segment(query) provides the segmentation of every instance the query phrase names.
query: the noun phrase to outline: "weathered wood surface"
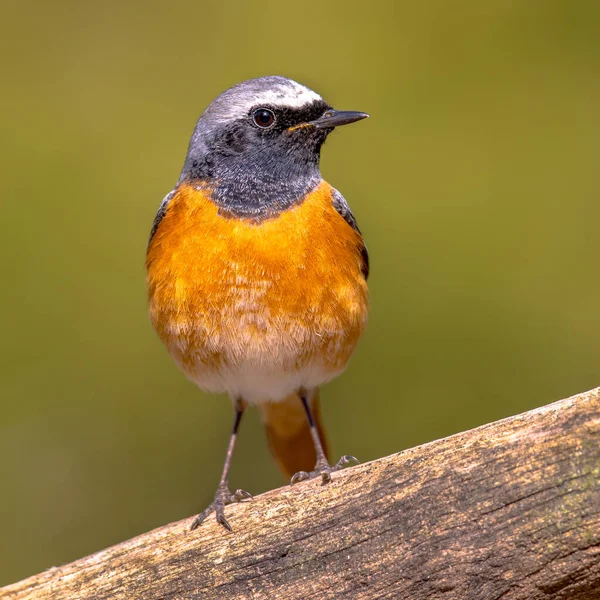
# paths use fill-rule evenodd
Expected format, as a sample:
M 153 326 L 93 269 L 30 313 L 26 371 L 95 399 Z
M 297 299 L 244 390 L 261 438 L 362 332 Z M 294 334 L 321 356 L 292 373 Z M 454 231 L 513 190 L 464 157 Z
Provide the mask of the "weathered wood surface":
M 361 598 L 493 600 L 600 599 L 600 388 L 592 391 L 516 416 L 338 473 L 327 487 L 313 481 L 272 491 L 248 503 L 228 507 L 227 516 L 235 531 L 227 533 L 211 519 L 194 532 L 189 531 L 190 520 L 174 523 L 62 567 L 52 569 L 0 590 L 2 600 L 49 599 L 232 599 Z

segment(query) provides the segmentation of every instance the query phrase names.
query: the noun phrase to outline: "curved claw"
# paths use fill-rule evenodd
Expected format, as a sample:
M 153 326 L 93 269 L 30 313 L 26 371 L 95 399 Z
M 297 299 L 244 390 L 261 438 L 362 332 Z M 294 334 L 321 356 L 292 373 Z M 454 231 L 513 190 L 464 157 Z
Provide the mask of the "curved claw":
M 215 512 L 216 521 L 226 529 L 231 532 L 232 528 L 225 517 L 224 512 L 224 507 L 230 504 L 240 502 L 244 500 L 252 499 L 253 497 L 250 493 L 242 489 L 238 489 L 232 494 L 225 485 L 218 488 L 213 502 L 196 517 L 192 523 L 190 529 L 194 530 L 200 526 L 211 512 Z
M 233 531 L 230 525 L 226 519 L 222 510 L 223 509 L 219 510 L 217 508 L 215 516 L 216 517 L 216 521 L 220 524 L 226 529 L 231 532 Z
M 298 482 L 307 480 L 311 477 L 309 473 L 305 471 L 300 471 L 293 475 L 290 481 L 290 485 L 293 485 Z
M 325 485 L 331 482 L 331 469 L 329 468 L 330 469 L 325 469 L 320 471 L 321 478 L 322 480 L 322 485 Z
M 226 504 L 237 502 L 248 499 L 253 499 L 253 496 L 248 492 L 242 489 L 237 489 L 230 497 L 228 502 Z
M 351 463 L 360 464 L 360 461 L 355 457 L 351 455 L 343 455 L 336 464 L 334 468 L 335 470 L 340 469 L 346 466 Z

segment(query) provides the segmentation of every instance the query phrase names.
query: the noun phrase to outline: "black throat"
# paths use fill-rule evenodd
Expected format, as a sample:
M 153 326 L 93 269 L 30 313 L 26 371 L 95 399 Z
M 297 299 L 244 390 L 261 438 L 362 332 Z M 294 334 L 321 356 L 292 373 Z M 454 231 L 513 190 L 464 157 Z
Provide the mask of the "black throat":
M 273 129 L 261 130 L 255 126 L 246 118 L 238 119 L 218 127 L 211 127 L 200 120 L 193 135 L 179 183 L 185 183 L 208 191 L 212 200 L 218 205 L 221 214 L 259 221 L 275 217 L 295 204 L 300 203 L 322 180 L 319 168 L 320 149 L 329 131 L 308 126 L 294 129 L 294 125 L 305 123 L 320 116 L 328 107 L 325 103 L 317 103 L 299 110 L 279 111 L 277 125 Z

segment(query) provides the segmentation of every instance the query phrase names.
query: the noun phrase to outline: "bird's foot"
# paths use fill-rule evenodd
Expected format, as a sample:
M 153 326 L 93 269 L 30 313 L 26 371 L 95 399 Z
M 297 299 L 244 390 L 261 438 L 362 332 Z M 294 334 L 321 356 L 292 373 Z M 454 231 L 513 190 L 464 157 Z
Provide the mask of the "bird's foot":
M 240 489 L 236 490 L 235 493 L 231 493 L 228 487 L 227 483 L 222 483 L 217 489 L 213 502 L 195 518 L 191 526 L 191 530 L 195 530 L 208 516 L 208 515 L 214 511 L 217 522 L 229 531 L 233 531 L 224 515 L 224 507 L 230 504 L 240 502 L 247 499 L 251 499 L 254 497 L 244 490 Z
M 315 478 L 321 476 L 323 486 L 331 481 L 331 474 L 342 469 L 351 463 L 359 464 L 361 461 L 350 455 L 343 455 L 340 459 L 333 467 L 325 460 L 318 462 L 317 463 L 314 470 L 310 472 L 301 471 L 293 475 L 290 482 L 290 485 L 303 481 Z

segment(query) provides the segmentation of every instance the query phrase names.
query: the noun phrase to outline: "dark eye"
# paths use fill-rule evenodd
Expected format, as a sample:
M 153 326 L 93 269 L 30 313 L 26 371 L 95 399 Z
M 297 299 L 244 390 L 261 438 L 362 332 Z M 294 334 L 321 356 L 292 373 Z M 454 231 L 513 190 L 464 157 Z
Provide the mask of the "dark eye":
M 261 108 L 254 111 L 253 115 L 253 119 L 256 125 L 262 128 L 268 128 L 272 126 L 275 121 L 275 114 L 270 110 Z

